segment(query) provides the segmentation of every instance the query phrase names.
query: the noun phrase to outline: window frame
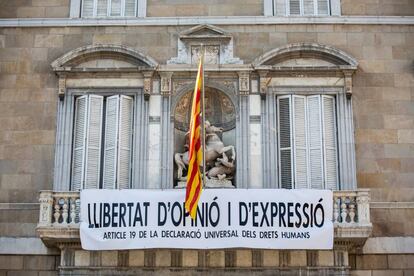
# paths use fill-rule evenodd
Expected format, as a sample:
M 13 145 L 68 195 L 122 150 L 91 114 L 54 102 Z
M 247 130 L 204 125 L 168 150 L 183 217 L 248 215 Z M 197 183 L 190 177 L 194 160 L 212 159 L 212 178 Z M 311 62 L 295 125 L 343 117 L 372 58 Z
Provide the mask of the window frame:
M 127 18 L 141 18 L 146 17 L 147 4 L 147 0 L 136 0 L 134 16 L 128 16 L 122 15 L 122 11 L 125 11 L 124 5 L 122 3 L 125 3 L 125 0 L 122 0 L 121 9 L 121 16 L 110 16 L 110 2 L 113 0 L 108 0 L 107 9 L 107 16 L 96 16 L 97 10 L 97 2 L 98 1 L 94 0 L 93 6 L 93 16 L 86 16 L 88 17 L 83 16 L 83 0 L 71 0 L 70 5 L 70 18 L 81 18 L 85 19 L 102 18 L 118 19 Z
M 121 88 L 115 87 L 113 88 L 68 88 L 64 97 L 59 99 L 58 104 L 57 130 L 56 137 L 55 161 L 54 184 L 54 190 L 65 191 L 72 191 L 72 161 L 74 132 L 75 108 L 75 102 L 77 97 L 85 95 L 100 95 L 106 97 L 114 95 L 124 95 L 133 97 L 133 114 L 131 156 L 131 178 L 129 188 L 135 188 L 145 176 L 140 175 L 138 167 L 145 162 L 145 153 L 141 153 L 144 148 L 147 141 L 145 137 L 146 130 L 141 128 L 141 121 L 146 119 L 148 108 L 148 103 L 145 101 L 142 87 L 135 87 Z M 101 162 L 103 162 L 103 156 L 101 156 Z M 100 187 L 102 180 L 100 179 Z
M 348 98 L 345 91 L 345 87 L 341 86 L 270 86 L 266 89 L 268 94 L 265 100 L 265 110 L 264 119 L 269 128 L 262 126 L 262 131 L 264 139 L 264 147 L 262 150 L 272 153 L 263 160 L 264 170 L 270 172 L 263 176 L 263 183 L 270 183 L 263 186 L 266 188 L 281 188 L 281 184 L 279 180 L 279 157 L 278 138 L 277 99 L 278 96 L 295 94 L 308 96 L 317 94 L 320 95 L 328 95 L 335 96 L 336 118 L 337 167 L 338 178 L 336 190 L 352 190 L 356 188 L 355 146 L 352 107 L 352 98 Z
M 285 0 L 285 12 L 281 15 L 277 15 L 276 10 L 276 5 L 275 0 L 264 0 L 263 2 L 264 16 L 275 16 L 296 17 L 302 17 L 311 16 L 315 17 L 315 16 L 319 17 L 328 16 L 341 16 L 341 0 L 328 0 L 328 6 L 329 14 L 327 15 L 319 15 L 315 14 L 311 15 L 305 15 L 304 16 L 303 11 L 301 15 L 292 15 L 288 14 L 288 1 L 290 0 Z M 303 2 L 303 0 L 299 1 Z

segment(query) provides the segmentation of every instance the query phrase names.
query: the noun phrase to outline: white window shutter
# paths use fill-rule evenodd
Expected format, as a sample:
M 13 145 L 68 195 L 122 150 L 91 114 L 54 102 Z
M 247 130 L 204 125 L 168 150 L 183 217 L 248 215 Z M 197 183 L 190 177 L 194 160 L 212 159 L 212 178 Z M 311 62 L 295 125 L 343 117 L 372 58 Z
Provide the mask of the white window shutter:
M 315 15 L 315 11 L 314 10 L 315 7 L 314 2 L 316 0 L 303 0 L 303 14 L 306 15 Z
M 289 2 L 289 6 L 288 4 L 289 10 L 289 15 L 299 15 L 301 14 L 300 9 L 301 11 L 300 7 L 301 5 L 300 0 L 288 0 Z
M 320 98 L 319 94 L 314 96 L 307 96 L 308 118 L 308 139 L 309 159 L 310 187 L 314 189 L 323 189 L 323 163 L 322 140 L 322 132 L 321 111 L 321 107 Z
M 274 15 L 279 16 L 285 16 L 286 14 L 286 0 L 274 0 Z
M 133 98 L 128 96 L 120 96 L 119 121 L 118 158 L 118 164 L 117 181 L 119 189 L 125 189 L 129 188 L 130 184 L 131 172 L 131 157 L 132 133 L 133 111 Z
M 73 191 L 77 191 L 81 189 L 83 185 L 84 174 L 85 170 L 85 154 L 86 142 L 87 124 L 87 106 L 88 96 L 82 96 L 75 99 L 75 111 L 74 132 L 72 166 L 72 171 L 71 188 Z
M 94 16 L 94 12 L 93 14 L 94 8 L 94 0 L 83 0 L 82 3 L 82 17 L 90 17 Z
M 291 114 L 291 96 L 283 96 L 277 98 L 278 126 L 278 132 L 279 154 L 279 180 L 282 188 L 291 189 L 293 188 L 292 177 L 292 143 Z
M 108 0 L 97 0 L 97 16 L 100 17 L 105 17 L 109 14 L 107 14 L 108 8 Z
M 329 0 L 315 0 L 317 1 L 318 15 L 329 15 Z
M 136 0 L 125 0 L 125 16 L 129 16 L 134 17 L 136 16 Z
M 121 16 L 121 0 L 111 0 L 111 4 L 110 15 L 113 16 Z
M 325 188 L 327 189 L 336 190 L 337 188 L 338 177 L 337 162 L 336 135 L 336 127 L 335 104 L 335 98 L 331 96 L 323 95 L 322 98 L 322 113 L 324 150 L 325 174 Z
M 103 183 L 103 189 L 113 189 L 116 187 L 117 155 L 118 132 L 119 102 L 119 95 L 107 97 L 106 105 L 105 128 L 104 160 Z
M 90 95 L 88 102 L 88 120 L 86 142 L 86 152 L 85 177 L 84 188 L 87 189 L 95 188 L 99 188 L 99 187 L 101 156 L 102 125 L 103 101 L 103 97 L 96 95 Z
M 299 96 L 293 95 L 293 124 L 294 166 L 295 178 L 294 176 L 295 188 L 299 189 L 308 188 L 308 172 L 307 149 L 307 140 L 306 103 L 306 96 Z

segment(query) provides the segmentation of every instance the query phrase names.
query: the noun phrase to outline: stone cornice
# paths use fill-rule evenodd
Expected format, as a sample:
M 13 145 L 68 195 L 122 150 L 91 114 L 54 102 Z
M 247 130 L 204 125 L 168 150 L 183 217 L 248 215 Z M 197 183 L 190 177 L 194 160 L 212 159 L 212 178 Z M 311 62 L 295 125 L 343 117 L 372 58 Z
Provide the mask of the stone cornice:
M 207 16 L 203 17 L 154 17 L 138 18 L 118 19 L 94 18 L 90 19 L 76 18 L 56 18 L 0 19 L 0 27 L 46 27 L 89 26 L 167 26 L 207 24 L 224 25 L 258 25 L 281 24 L 351 24 L 374 25 L 414 25 L 414 16 L 340 16 L 318 17 L 315 16 L 291 17 L 256 16 Z

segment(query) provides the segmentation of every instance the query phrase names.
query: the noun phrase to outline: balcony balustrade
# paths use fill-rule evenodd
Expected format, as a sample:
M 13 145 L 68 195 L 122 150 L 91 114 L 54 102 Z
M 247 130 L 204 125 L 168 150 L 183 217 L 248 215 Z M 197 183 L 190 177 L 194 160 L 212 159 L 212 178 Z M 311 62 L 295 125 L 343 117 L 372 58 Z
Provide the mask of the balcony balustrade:
M 37 228 L 38 233 L 44 242 L 48 245 L 55 245 L 59 243 L 72 242 L 79 242 L 79 224 L 80 196 L 80 192 L 64 192 L 40 191 L 40 207 L 39 222 Z M 332 217 L 334 224 L 334 241 L 339 244 L 359 247 L 364 243 L 371 233 L 372 227 L 370 220 L 370 198 L 368 189 L 359 189 L 354 191 L 334 191 L 333 196 L 333 212 Z

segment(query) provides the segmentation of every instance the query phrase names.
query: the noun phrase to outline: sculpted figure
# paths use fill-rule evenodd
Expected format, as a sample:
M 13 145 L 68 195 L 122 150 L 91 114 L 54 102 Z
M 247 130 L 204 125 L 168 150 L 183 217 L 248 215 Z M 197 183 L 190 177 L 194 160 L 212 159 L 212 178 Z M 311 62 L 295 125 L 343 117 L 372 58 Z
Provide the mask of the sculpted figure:
M 217 133 L 221 133 L 223 129 L 218 127 L 212 126 L 209 121 L 206 121 L 204 126 L 205 128 L 206 144 L 205 148 L 206 170 L 206 174 L 208 178 L 227 179 L 231 179 L 233 176 L 235 168 L 235 163 L 236 155 L 234 145 L 225 146 L 221 140 Z M 177 178 L 181 181 L 186 181 L 186 176 L 183 176 L 183 171 L 187 169 L 189 158 L 188 154 L 189 134 L 187 131 L 186 136 L 186 144 L 184 147 L 187 151 L 183 153 L 175 153 L 174 159 L 177 166 Z

